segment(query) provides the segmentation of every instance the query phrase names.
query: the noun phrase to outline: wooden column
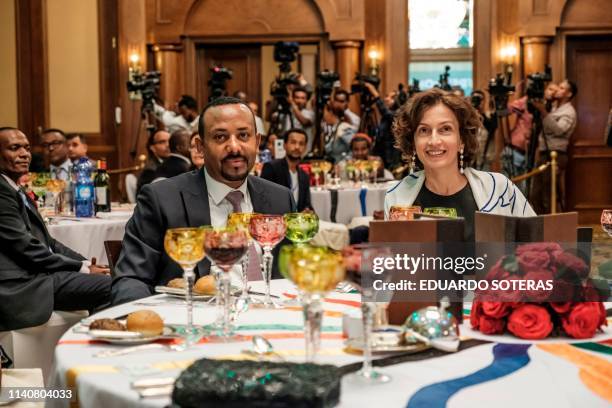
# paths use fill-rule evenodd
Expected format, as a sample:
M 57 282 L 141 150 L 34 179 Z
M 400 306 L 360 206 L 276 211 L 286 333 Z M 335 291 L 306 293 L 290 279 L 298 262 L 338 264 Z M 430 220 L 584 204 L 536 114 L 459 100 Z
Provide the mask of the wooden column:
M 355 76 L 355 74 L 361 71 L 360 56 L 361 42 L 357 41 L 340 41 L 332 43 L 335 51 L 336 71 L 340 76 L 342 88 L 350 92 L 351 84 Z M 359 113 L 359 103 L 356 96 L 350 98 L 349 108 L 354 112 Z
M 155 56 L 155 69 L 161 72 L 160 96 L 169 107 L 179 100 L 182 94 L 185 94 L 184 88 L 183 71 L 183 49 L 181 45 L 167 44 L 155 45 L 153 49 Z
M 524 75 L 528 75 L 537 72 L 544 72 L 545 66 L 550 63 L 549 53 L 549 49 L 553 39 L 552 37 L 540 36 L 535 37 L 525 37 L 521 39 L 523 50 L 522 54 Z

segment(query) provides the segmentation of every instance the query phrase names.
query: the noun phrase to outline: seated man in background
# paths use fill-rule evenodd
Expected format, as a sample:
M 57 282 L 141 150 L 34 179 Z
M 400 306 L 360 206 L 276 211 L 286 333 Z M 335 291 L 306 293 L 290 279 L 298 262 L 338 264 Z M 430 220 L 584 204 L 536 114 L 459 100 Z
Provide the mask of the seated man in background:
M 166 159 L 170 156 L 170 152 L 169 143 L 170 135 L 166 130 L 158 129 L 150 135 L 147 141 L 147 150 L 148 158 L 144 168 L 141 173 L 138 179 L 137 192 L 145 185 L 150 183 L 154 180 L 157 169 L 162 163 Z
M 27 173 L 31 159 L 30 145 L 26 136 L 17 129 L 8 127 L 0 128 L 0 314 L 0 332 L 41 325 L 49 319 L 53 310 L 92 310 L 108 304 L 111 280 L 108 274 L 110 269 L 86 261 L 84 257 L 52 238 L 36 208 L 36 204 L 17 183 L 20 177 Z
M 190 158 L 190 144 L 191 132 L 181 129 L 172 133 L 169 142 L 170 154 L 156 170 L 154 181 L 161 179 L 173 177 L 186 172 L 190 171 L 192 164 Z
M 338 163 L 338 171 L 342 178 L 348 178 L 346 175 L 346 165 L 348 160 L 356 160 L 373 161 L 375 160 L 379 162 L 379 166 L 377 170 L 377 179 L 383 179 L 385 170 L 382 159 L 377 156 L 370 155 L 372 144 L 372 140 L 366 133 L 357 133 L 352 138 L 350 142 L 350 155 L 346 158 Z
M 190 157 L 192 165 L 192 170 L 198 170 L 202 168 L 204 164 L 204 156 L 202 152 L 198 149 L 198 145 L 201 140 L 197 132 L 193 132 L 190 138 Z
M 284 145 L 286 154 L 285 158 L 272 160 L 271 162 L 265 163 L 262 170 L 261 177 L 265 179 L 289 188 L 297 205 L 297 210 L 300 212 L 306 210 L 312 210 L 310 195 L 310 189 L 309 176 L 299 167 L 302 157 L 306 150 L 308 137 L 306 133 L 303 129 L 296 128 L 287 130 L 283 135 Z
M 169 280 L 183 276 L 181 267 L 169 258 L 164 249 L 164 237 L 167 229 L 181 227 L 199 227 L 205 225 L 216 227 L 225 226 L 229 214 L 233 212 L 256 212 L 266 214 L 284 214 L 295 210 L 295 204 L 290 191 L 286 188 L 249 174 L 254 165 L 261 136 L 256 133 L 254 114 L 245 103 L 233 97 L 221 97 L 208 104 L 203 110 L 200 116 L 198 147 L 204 154 L 205 163 L 202 171 L 185 173 L 176 177 L 147 185 L 141 190 L 133 216 L 127 223 L 121 254 L 117 263 L 111 291 L 113 305 L 153 295 L 155 285 L 165 285 Z M 261 279 L 258 256 L 252 255 L 248 271 L 251 279 Z M 198 277 L 209 274 L 210 264 L 209 260 L 201 260 L 194 271 Z M 276 262 L 271 276 L 280 277 Z
M 196 99 L 189 95 L 182 95 L 176 106 L 177 112 L 166 109 L 156 103 L 154 105 L 154 111 L 155 115 L 164 125 L 168 132 L 172 133 L 180 129 L 188 130 L 190 132 L 196 131 L 199 117 L 198 116 L 198 107 Z
M 59 129 L 51 128 L 43 131 L 41 135 L 41 143 L 45 160 L 49 167 L 49 171 L 51 174 L 51 178 L 67 181 L 71 180 L 72 163 L 68 155 L 68 150 L 65 133 Z
M 67 142 L 68 156 L 73 163 L 76 163 L 79 159 L 83 157 L 87 157 L 88 150 L 88 146 L 85 138 L 82 134 L 72 133 L 66 136 Z

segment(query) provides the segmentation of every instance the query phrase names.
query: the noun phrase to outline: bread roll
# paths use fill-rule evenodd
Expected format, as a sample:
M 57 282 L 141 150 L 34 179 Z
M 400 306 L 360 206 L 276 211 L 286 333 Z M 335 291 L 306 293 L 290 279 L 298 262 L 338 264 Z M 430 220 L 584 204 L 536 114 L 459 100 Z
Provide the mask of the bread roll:
M 155 336 L 163 334 L 164 325 L 163 321 L 157 313 L 149 310 L 139 310 L 128 315 L 126 323 L 127 329 L 129 331 L 141 332 L 144 336 Z
M 176 278 L 169 281 L 166 286 L 169 287 L 173 288 L 177 288 L 184 289 L 185 287 L 185 282 L 184 278 Z
M 92 330 L 102 330 L 121 331 L 125 331 L 126 329 L 124 325 L 118 321 L 113 319 L 104 318 L 102 319 L 97 319 L 91 322 L 89 329 Z
M 204 295 L 214 295 L 216 292 L 216 288 L 214 276 L 208 275 L 197 280 L 194 286 L 194 292 Z

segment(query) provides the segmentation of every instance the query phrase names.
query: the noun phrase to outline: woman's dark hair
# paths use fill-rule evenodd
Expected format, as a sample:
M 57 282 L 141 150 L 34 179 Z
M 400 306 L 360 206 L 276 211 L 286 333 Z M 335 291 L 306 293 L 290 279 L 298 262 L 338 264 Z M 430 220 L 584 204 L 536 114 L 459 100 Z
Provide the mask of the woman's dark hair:
M 415 151 L 414 134 L 421 121 L 425 111 L 440 103 L 446 106 L 454 113 L 459 125 L 459 132 L 461 141 L 464 145 L 464 161 L 468 166 L 476 156 L 478 149 L 477 130 L 482 126 L 480 116 L 470 103 L 461 97 L 439 89 L 435 88 L 417 94 L 401 107 L 396 114 L 392 128 L 395 140 L 395 147 L 400 150 L 404 159 L 408 161 Z M 421 162 L 417 159 L 418 165 L 422 167 Z

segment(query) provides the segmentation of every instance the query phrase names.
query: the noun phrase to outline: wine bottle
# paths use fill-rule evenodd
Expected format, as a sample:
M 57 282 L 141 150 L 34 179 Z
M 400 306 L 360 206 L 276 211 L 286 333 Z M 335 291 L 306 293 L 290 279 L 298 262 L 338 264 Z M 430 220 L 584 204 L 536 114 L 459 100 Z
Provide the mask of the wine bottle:
M 110 187 L 110 177 L 106 170 L 106 159 L 102 159 L 98 161 L 98 170 L 94 180 L 96 202 L 95 200 L 95 212 L 111 212 Z

